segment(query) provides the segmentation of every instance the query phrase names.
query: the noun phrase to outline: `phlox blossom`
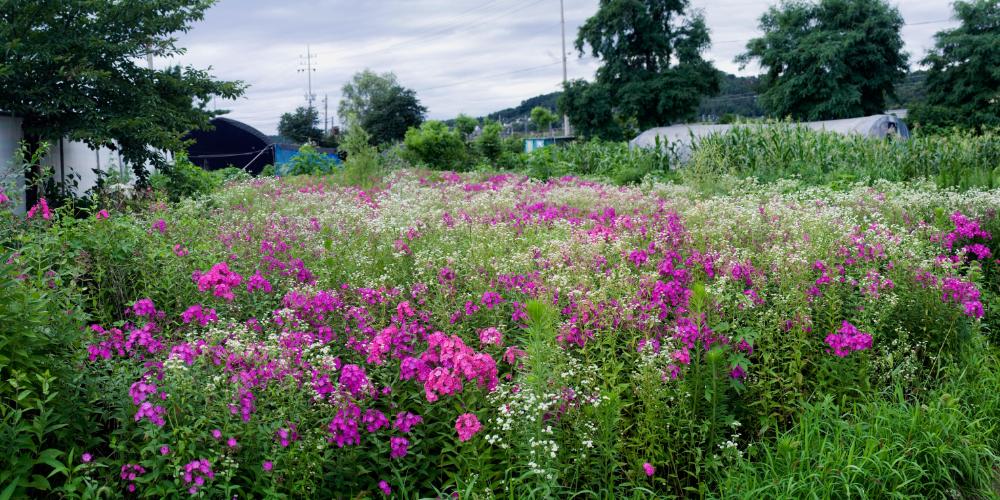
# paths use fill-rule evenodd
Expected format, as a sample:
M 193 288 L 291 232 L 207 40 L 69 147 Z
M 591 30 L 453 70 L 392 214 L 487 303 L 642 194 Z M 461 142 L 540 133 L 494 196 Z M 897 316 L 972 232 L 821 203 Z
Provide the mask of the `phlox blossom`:
M 470 439 L 483 428 L 482 427 L 476 415 L 472 413 L 466 413 L 459 416 L 456 421 L 455 426 L 460 441 L 464 442 Z
M 398 437 L 394 436 L 390 438 L 390 458 L 395 459 L 405 457 L 408 453 L 409 440 L 403 437 Z
M 51 218 L 51 212 L 45 198 L 40 198 L 37 204 L 32 207 L 27 213 L 27 218 L 29 219 L 34 218 L 36 214 L 40 211 L 43 219 L 48 220 Z
M 852 352 L 864 350 L 871 348 L 872 344 L 872 338 L 870 334 L 861 332 L 852 324 L 845 320 L 836 334 L 830 334 L 826 337 L 825 341 L 830 347 L 835 355 L 839 357 L 845 357 Z
M 652 477 L 655 473 L 655 467 L 651 464 L 649 462 L 645 462 L 642 466 L 647 477 Z
M 479 338 L 482 346 L 489 345 L 499 346 L 503 344 L 501 331 L 494 327 L 490 327 L 479 331 Z

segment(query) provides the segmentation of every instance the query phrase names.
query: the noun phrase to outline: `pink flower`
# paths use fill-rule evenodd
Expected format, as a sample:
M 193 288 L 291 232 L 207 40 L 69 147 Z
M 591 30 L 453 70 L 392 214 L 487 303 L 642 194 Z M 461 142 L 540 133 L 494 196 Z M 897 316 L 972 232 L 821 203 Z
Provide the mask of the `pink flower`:
M 388 483 L 384 480 L 380 480 L 378 484 L 379 489 L 380 489 L 385 496 L 390 496 L 392 492 L 392 490 Z
M 211 432 L 212 437 L 217 440 L 221 439 L 222 437 L 222 431 L 219 429 L 213 429 Z
M 501 331 L 494 327 L 490 327 L 479 331 L 479 337 L 481 345 L 492 345 L 499 346 L 503 344 Z
M 95 219 L 98 220 L 102 220 L 107 219 L 111 216 L 110 215 L 108 211 L 104 209 L 101 210 L 95 214 Z
M 188 491 L 192 494 L 196 494 L 201 486 L 202 486 L 209 480 L 214 479 L 214 473 L 212 469 L 211 464 L 207 459 L 197 459 L 185 465 L 182 473 L 182 477 L 186 485 L 190 485 Z
M 463 442 L 467 441 L 480 431 L 482 427 L 476 415 L 472 413 L 466 413 L 459 416 L 456 421 L 455 427 L 459 437 L 459 440 Z
M 236 448 L 238 444 L 238 443 L 235 437 L 231 437 L 227 439 L 227 446 L 231 448 Z
M 11 200 L 7 197 L 2 189 L 0 189 L 0 205 L 4 204 L 10 201 Z
M 409 439 L 394 436 L 390 438 L 390 446 L 391 450 L 390 454 L 390 458 L 395 459 L 405 457 L 408 453 Z
M 845 357 L 853 351 L 859 351 L 871 348 L 872 344 L 872 338 L 870 334 L 861 332 L 852 324 L 846 321 L 842 321 L 842 326 L 836 334 L 830 334 L 825 338 L 825 342 L 833 349 L 833 353 L 839 357 Z
M 647 462 L 643 464 L 643 468 L 647 477 L 652 477 L 655 473 L 655 468 L 651 463 Z
M 397 414 L 393 427 L 403 433 L 409 433 L 411 429 L 422 422 L 423 420 L 421 416 L 405 411 Z
M 180 244 L 175 244 L 173 248 L 175 255 L 179 257 L 183 257 L 189 254 L 189 252 L 187 248 Z
M 83 453 L 81 457 L 82 462 L 84 463 L 88 463 L 92 461 L 92 455 L 89 453 Z
M 273 468 L 273 462 L 271 461 L 263 461 L 262 466 L 263 470 L 266 471 L 271 471 Z
M 29 210 L 27 214 L 27 218 L 30 219 L 34 217 L 39 210 L 40 210 L 43 219 L 48 220 L 51 218 L 51 213 L 46 200 L 43 198 L 41 198 L 36 205 L 35 205 Z
M 170 453 L 170 449 L 167 445 L 163 445 L 162 447 L 161 445 L 160 451 L 161 455 L 166 455 Z
M 166 221 L 162 219 L 158 219 L 157 221 L 152 224 L 152 228 L 162 234 L 166 232 L 167 227 L 166 225 Z
M 202 273 L 196 270 L 191 277 L 198 286 L 199 291 L 204 292 L 211 290 L 215 296 L 231 301 L 235 298 L 232 289 L 239 286 L 242 282 L 242 276 L 230 270 L 226 262 L 221 262 L 214 265 L 208 272 Z

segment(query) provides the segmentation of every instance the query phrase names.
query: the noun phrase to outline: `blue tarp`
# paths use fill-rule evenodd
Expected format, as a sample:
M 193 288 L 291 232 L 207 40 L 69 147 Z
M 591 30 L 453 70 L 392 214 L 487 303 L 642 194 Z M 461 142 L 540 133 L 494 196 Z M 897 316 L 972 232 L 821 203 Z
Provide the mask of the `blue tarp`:
M 298 145 L 282 144 L 274 144 L 274 163 L 276 167 L 290 161 L 294 156 L 298 154 Z M 341 164 L 341 160 L 335 151 L 324 148 L 317 148 L 317 150 L 331 159 L 337 164 Z

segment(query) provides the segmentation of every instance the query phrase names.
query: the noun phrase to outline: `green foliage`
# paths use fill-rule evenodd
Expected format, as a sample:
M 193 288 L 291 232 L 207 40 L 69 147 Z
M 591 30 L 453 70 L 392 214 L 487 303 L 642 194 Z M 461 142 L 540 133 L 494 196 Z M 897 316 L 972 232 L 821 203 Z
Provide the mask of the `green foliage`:
M 94 411 L 87 407 L 87 396 L 83 394 L 74 360 L 81 346 L 80 341 L 87 315 L 83 311 L 77 284 L 81 271 L 74 260 L 73 251 L 53 254 L 37 253 L 45 248 L 33 243 L 35 237 L 56 244 L 64 244 L 57 231 L 47 235 L 44 228 L 32 227 L 12 239 L 0 239 L 0 324 L 4 325 L 0 343 L 0 498 L 18 498 L 30 495 L 52 495 L 73 456 L 72 443 L 87 441 Z M 8 244 L 20 247 L 18 255 L 5 251 Z
M 936 391 L 923 403 L 907 401 L 899 391 L 895 398 L 852 405 L 839 405 L 830 397 L 805 405 L 797 424 L 771 441 L 761 443 L 724 474 L 720 484 L 721 498 L 821 497 L 857 496 L 864 498 L 910 497 L 939 498 L 953 497 L 986 498 L 996 494 L 995 471 L 1000 461 L 996 449 L 998 399 L 995 393 L 963 398 L 947 391 Z M 983 387 L 1000 382 L 994 374 L 984 380 L 970 381 L 969 387 Z M 968 392 L 965 388 L 952 384 L 948 389 L 957 389 L 959 394 Z
M 597 72 L 596 81 L 592 84 L 577 82 L 566 87 L 561 106 L 574 125 L 584 123 L 585 134 L 610 139 L 616 138 L 596 125 L 595 120 L 609 121 L 610 114 L 623 123 L 634 119 L 640 129 L 663 125 L 692 116 L 702 96 L 719 92 L 720 73 L 700 55 L 710 45 L 708 30 L 701 15 L 688 13 L 688 1 L 640 0 L 601 0 L 598 12 L 581 26 L 575 44 L 581 55 L 588 45 L 593 56 L 602 58 L 602 65 Z M 582 101 L 591 101 L 601 106 L 589 112 Z M 588 86 L 599 88 L 586 92 Z
M 895 86 L 906 74 L 908 67 L 900 31 L 904 22 L 898 10 L 884 0 L 821 0 L 815 3 L 798 0 L 773 6 L 761 17 L 759 27 L 765 36 L 749 41 L 746 53 L 740 55 L 737 60 L 744 64 L 756 59 L 766 72 L 762 80 L 763 91 L 759 101 L 770 116 L 810 121 L 853 117 L 876 114 L 884 111 L 887 96 L 893 96 Z
M 456 117 L 454 126 L 457 131 L 461 134 L 463 138 L 468 139 L 475 130 L 479 123 L 476 119 L 463 113 Z
M 550 109 L 556 109 L 559 96 L 562 93 L 558 91 L 537 96 L 524 100 L 517 107 L 508 108 L 491 113 L 485 117 L 488 119 L 505 123 L 530 119 L 530 112 L 534 107 L 541 106 Z
M 23 118 L 22 127 L 25 137 L 34 143 L 68 137 L 95 146 L 113 147 L 133 166 L 140 186 L 149 179 L 144 165 L 148 162 L 159 169 L 166 164 L 165 151 L 183 150 L 181 137 L 189 130 L 208 126 L 210 118 L 222 113 L 208 110 L 205 106 L 213 97 L 234 98 L 242 95 L 244 87 L 240 82 L 215 81 L 207 72 L 190 67 L 155 70 L 146 68 L 144 59 L 147 54 L 168 58 L 181 54 L 184 50 L 175 44 L 175 33 L 187 31 L 214 2 L 210 0 L 156 0 L 124 6 L 111 2 L 6 2 L 0 12 L 0 98 L 5 110 Z
M 677 157 L 667 148 L 630 149 L 626 143 L 594 141 L 576 142 L 565 145 L 538 149 L 527 155 L 523 169 L 526 174 L 539 179 L 546 179 L 571 175 L 592 177 L 610 180 L 618 184 L 633 184 L 639 182 L 648 175 L 666 176 L 677 163 Z
M 349 185 L 359 186 L 363 188 L 370 188 L 380 176 L 383 170 L 377 148 L 371 145 L 369 135 L 358 123 L 353 123 L 349 126 L 348 131 L 343 140 L 342 147 L 348 156 L 342 174 L 342 180 Z
M 460 171 L 467 169 L 467 153 L 465 143 L 457 131 L 449 130 L 444 123 L 437 121 L 427 121 L 419 128 L 412 128 L 406 132 L 404 143 L 406 156 L 411 162 L 437 169 L 448 169 Z
M 720 90 L 717 96 L 709 97 L 703 97 L 696 111 L 696 117 L 719 117 L 719 123 L 725 123 L 720 118 L 728 115 L 747 117 L 756 117 L 763 116 L 764 111 L 759 104 L 757 94 L 760 83 L 760 78 L 756 76 L 738 76 L 730 74 L 724 74 L 720 82 Z
M 502 135 L 502 126 L 499 122 L 488 121 L 482 128 L 481 134 L 476 138 L 474 146 L 476 151 L 479 155 L 493 166 L 497 166 L 504 151 L 504 147 Z
M 282 136 L 295 142 L 301 144 L 310 143 L 320 143 L 324 137 L 324 132 L 318 127 L 319 119 L 319 113 L 315 108 L 309 107 L 298 107 L 294 112 L 282 114 L 278 126 L 278 133 Z
M 545 107 L 537 106 L 531 110 L 530 117 L 531 121 L 539 132 L 549 132 L 552 125 L 559 119 L 552 111 Z
M 176 202 L 183 198 L 200 196 L 208 193 L 222 185 L 221 178 L 205 170 L 189 161 L 185 153 L 180 152 L 175 155 L 173 164 L 166 166 L 152 176 L 151 181 L 152 186 L 155 190 L 165 193 L 170 200 Z
M 1000 144 L 995 133 L 989 132 L 980 137 L 958 132 L 942 135 L 918 135 L 906 141 L 876 140 L 860 136 L 814 131 L 795 125 L 771 124 L 767 126 L 750 125 L 738 127 L 724 134 L 713 135 L 699 140 L 680 174 L 696 184 L 713 184 L 720 174 L 755 178 L 763 182 L 770 182 L 795 176 L 810 184 L 848 184 L 855 181 L 883 179 L 900 181 L 924 178 L 933 179 L 940 187 L 956 187 L 964 189 L 976 186 L 991 188 L 1000 186 Z
M 287 162 L 278 166 L 276 170 L 277 175 L 282 176 L 307 175 L 322 175 L 329 174 L 335 171 L 338 167 L 338 162 L 326 154 L 316 149 L 316 147 L 310 144 L 305 144 L 300 147 L 297 153 L 290 158 Z
M 913 108 L 909 118 L 919 126 L 936 128 L 956 126 L 978 130 L 1000 127 L 1000 49 L 1000 5 L 994 0 L 960 1 L 954 3 L 956 15 L 961 24 L 958 28 L 941 31 L 935 35 L 935 47 L 921 63 L 929 66 L 926 82 L 926 101 Z
M 630 124 L 621 122 L 622 118 L 613 112 L 615 105 L 614 97 L 610 90 L 607 86 L 592 84 L 582 80 L 571 80 L 566 84 L 558 102 L 559 111 L 567 115 L 577 135 L 586 138 L 596 138 L 606 140 L 621 140 L 633 133 L 635 127 Z
M 403 87 L 392 72 L 379 74 L 367 69 L 356 74 L 342 88 L 342 96 L 338 109 L 338 113 L 344 123 L 349 125 L 355 120 L 369 133 L 373 144 L 385 144 L 401 140 L 409 128 L 419 126 L 424 120 L 426 109 L 419 101 L 414 90 Z

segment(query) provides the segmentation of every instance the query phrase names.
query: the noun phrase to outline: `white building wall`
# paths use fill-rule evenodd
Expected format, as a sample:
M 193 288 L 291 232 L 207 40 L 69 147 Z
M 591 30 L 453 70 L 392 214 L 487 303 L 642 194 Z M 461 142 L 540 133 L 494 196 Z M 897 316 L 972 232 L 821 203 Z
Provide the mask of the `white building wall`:
M 92 149 L 84 143 L 65 140 L 50 143 L 49 154 L 43 159 L 42 164 L 52 168 L 56 182 L 61 182 L 64 177 L 71 187 L 70 176 L 74 176 L 77 182 L 75 192 L 76 196 L 82 196 L 95 185 L 98 177 L 94 170 L 105 172 L 115 171 L 127 175 L 130 179 L 134 177 L 131 167 L 124 166 L 120 153 L 106 148 Z M 26 209 L 24 205 L 24 176 L 18 172 L 20 166 L 14 164 L 15 155 L 20 142 L 23 138 L 21 131 L 21 119 L 8 116 L 0 116 L 0 183 L 11 198 L 17 200 L 18 206 L 14 209 L 18 213 L 23 213 Z M 168 160 L 173 157 L 168 154 Z

